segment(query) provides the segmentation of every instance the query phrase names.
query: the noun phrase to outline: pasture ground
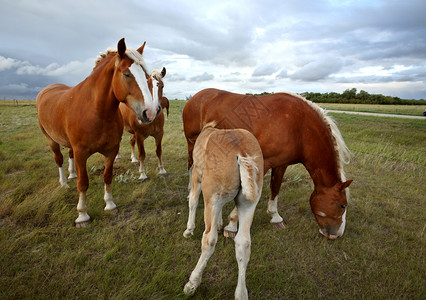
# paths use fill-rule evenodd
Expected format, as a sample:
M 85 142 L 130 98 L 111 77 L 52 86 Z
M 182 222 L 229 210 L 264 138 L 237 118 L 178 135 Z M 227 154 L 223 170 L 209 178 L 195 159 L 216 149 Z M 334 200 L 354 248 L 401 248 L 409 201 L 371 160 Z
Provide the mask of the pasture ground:
M 157 161 L 152 137 L 146 141 L 148 182 L 138 183 L 138 167 L 130 162 L 129 134 L 123 134 L 121 153 L 123 158 L 114 165 L 113 195 L 120 212 L 116 214 L 104 213 L 102 170 L 104 161 L 100 154 L 93 155 L 88 162 L 90 185 L 88 193 L 88 212 L 94 221 L 85 229 L 74 229 L 77 200 L 76 181 L 69 181 L 70 189 L 59 187 L 57 168 L 46 140 L 39 129 L 35 106 L 0 105 L 0 299 L 97 298 L 140 299 L 187 299 L 182 290 L 200 255 L 200 243 L 203 230 L 203 206 L 201 198 L 197 214 L 194 238 L 183 238 L 188 212 L 186 199 L 188 179 L 186 164 L 186 146 L 180 116 L 181 101 L 171 101 L 171 116 L 166 123 L 163 144 L 163 158 L 168 177 L 156 177 Z M 422 120 L 379 118 L 331 113 L 354 155 L 351 163 L 345 168 L 348 179 L 353 179 L 345 236 L 332 242 L 319 235 L 308 201 L 314 185 L 302 165 L 291 166 L 287 172 L 280 194 L 279 209 L 288 227 L 280 231 L 270 224 L 266 211 L 270 176 L 266 174 L 263 194 L 256 211 L 252 228 L 252 253 L 247 272 L 247 284 L 250 299 L 338 299 L 392 299 L 399 298 L 426 299 L 426 192 L 425 188 L 426 144 L 426 121 Z M 215 252 L 208 264 L 200 287 L 191 299 L 232 299 L 237 281 L 237 268 L 233 241 L 220 236 Z M 224 207 L 224 217 L 231 211 L 232 204 Z

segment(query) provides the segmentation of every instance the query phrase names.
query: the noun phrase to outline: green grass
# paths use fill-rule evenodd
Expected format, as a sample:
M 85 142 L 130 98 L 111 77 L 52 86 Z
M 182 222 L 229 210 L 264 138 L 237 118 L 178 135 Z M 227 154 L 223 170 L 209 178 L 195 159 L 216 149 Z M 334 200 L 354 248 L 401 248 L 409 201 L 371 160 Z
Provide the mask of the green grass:
M 69 182 L 71 189 L 59 188 L 57 168 L 46 140 L 38 127 L 35 106 L 0 106 L 0 299 L 93 298 L 138 299 L 188 299 L 181 291 L 199 257 L 203 225 L 202 200 L 198 208 L 194 238 L 183 238 L 188 212 L 186 197 L 187 193 L 186 146 L 179 113 L 182 102 L 171 100 L 171 116 L 166 123 L 163 150 L 164 165 L 169 174 L 166 178 L 156 176 L 157 161 L 152 137 L 146 141 L 148 182 L 137 182 L 138 166 L 130 163 L 129 133 L 123 136 L 121 152 L 123 158 L 115 164 L 116 179 L 113 183 L 113 193 L 120 212 L 116 215 L 104 213 L 102 170 L 104 161 L 99 153 L 88 160 L 90 186 L 88 193 L 88 212 L 94 222 L 86 229 L 74 229 L 78 196 L 75 181 Z M 313 187 L 310 177 L 301 165 L 293 166 L 287 171 L 280 195 L 279 209 L 288 227 L 280 232 L 270 224 L 266 211 L 270 176 L 266 175 L 262 199 L 257 208 L 252 228 L 252 253 L 247 272 L 247 284 L 250 299 L 292 299 L 296 298 L 349 299 L 424 299 L 426 295 L 426 250 L 425 176 L 426 156 L 426 125 L 425 121 L 333 114 L 354 157 L 351 163 L 345 168 L 348 179 L 353 179 L 346 234 L 333 242 L 321 236 L 311 212 L 308 199 Z M 202 284 L 191 299 L 232 299 L 236 285 L 237 271 L 233 241 L 220 237 L 216 249 L 204 273 Z M 228 204 L 224 210 L 224 217 L 233 207 Z

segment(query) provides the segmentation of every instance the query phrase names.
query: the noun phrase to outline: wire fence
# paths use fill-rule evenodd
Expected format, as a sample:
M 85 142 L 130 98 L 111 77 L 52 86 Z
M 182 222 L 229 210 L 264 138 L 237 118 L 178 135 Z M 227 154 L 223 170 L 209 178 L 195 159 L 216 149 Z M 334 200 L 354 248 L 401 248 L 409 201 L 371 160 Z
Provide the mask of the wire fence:
M 8 105 L 19 106 L 30 105 L 34 105 L 36 104 L 36 100 L 34 99 L 29 99 L 25 100 L 19 99 L 21 100 L 15 99 L 8 99 L 5 97 L 1 98 L 0 99 L 0 105 Z

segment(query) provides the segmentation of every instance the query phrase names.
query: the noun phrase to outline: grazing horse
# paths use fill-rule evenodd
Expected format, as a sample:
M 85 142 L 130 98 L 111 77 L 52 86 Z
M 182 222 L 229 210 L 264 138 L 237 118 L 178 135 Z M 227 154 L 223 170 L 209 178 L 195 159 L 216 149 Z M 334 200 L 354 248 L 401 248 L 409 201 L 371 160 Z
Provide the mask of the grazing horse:
M 255 137 L 245 129 L 220 129 L 212 128 L 214 122 L 206 125 L 197 138 L 193 151 L 193 164 L 191 180 L 191 189 L 189 197 L 189 217 L 184 236 L 188 237 L 192 235 L 195 227 L 195 213 L 201 189 L 204 197 L 204 214 L 205 228 L 202 239 L 202 252 L 197 264 L 184 288 L 185 294 L 193 294 L 201 282 L 202 274 L 210 257 L 213 253 L 218 239 L 218 230 L 222 223 L 222 207 L 228 202 L 235 199 L 240 224 L 238 232 L 235 237 L 235 248 L 238 265 L 238 281 L 235 293 L 235 299 L 247 299 L 248 295 L 245 280 L 246 269 L 250 257 L 251 245 L 250 230 L 256 206 L 260 198 L 263 184 L 263 161 L 261 149 Z
M 168 98 L 163 96 L 164 97 L 160 98 L 160 104 L 163 109 L 165 108 L 167 112 L 166 119 L 167 120 L 168 120 L 169 114 L 169 102 Z
M 145 181 L 148 178 L 145 172 L 144 164 L 145 157 L 144 140 L 150 136 L 154 137 L 156 145 L 156 153 L 158 158 L 159 174 L 163 175 L 167 173 L 162 164 L 162 144 L 161 146 L 164 130 L 164 115 L 162 110 L 152 123 L 144 124 L 138 120 L 137 116 L 134 110 L 122 103 L 118 106 L 122 115 L 124 124 L 124 129 L 133 135 L 132 136 L 130 141 L 131 145 L 131 158 L 132 162 L 137 163 L 138 161 L 135 155 L 135 143 L 137 143 L 139 154 L 139 160 L 140 164 L 139 169 L 140 175 L 139 180 Z M 159 103 L 158 99 L 162 99 L 163 88 L 164 86 L 162 79 L 166 74 L 166 69 L 163 67 L 162 71 L 154 70 L 148 78 L 147 82 L 154 99 L 154 103 Z
M 56 163 L 59 168 L 60 182 L 61 186 L 67 186 L 67 180 L 62 168 L 63 158 L 60 149 L 60 145 L 69 148 L 69 163 L 70 178 L 78 178 L 77 187 L 79 194 L 77 209 L 79 216 L 75 221 L 76 227 L 83 227 L 90 223 L 90 218 L 87 213 L 86 194 L 89 184 L 86 166 L 87 158 L 98 151 L 105 156 L 105 169 L 103 174 L 105 186 L 104 199 L 106 203 L 105 210 L 109 211 L 117 209 L 112 199 L 111 186 L 113 171 L 113 162 L 118 152 L 123 130 L 123 120 L 118 108 L 120 103 L 133 108 L 142 123 L 151 123 L 160 111 L 159 105 L 153 102 L 145 77 L 148 73 L 142 55 L 145 43 L 137 50 L 127 49 L 124 38 L 118 42 L 117 51 L 98 58 L 91 74 L 83 81 L 74 87 L 58 84 L 49 85 L 38 94 L 36 102 L 40 128 L 46 137 L 54 155 Z M 75 174 L 74 161 L 77 172 Z
M 278 196 L 284 173 L 289 165 L 300 163 L 304 165 L 314 182 L 314 190 L 310 198 L 311 209 L 323 235 L 333 239 L 343 235 L 346 222 L 346 213 L 348 187 L 353 180 L 346 181 L 342 164 L 349 162 L 350 153 L 335 123 L 319 106 L 298 95 L 287 93 L 278 93 L 264 96 L 242 95 L 215 89 L 205 89 L 193 96 L 186 104 L 183 111 L 184 131 L 188 146 L 188 169 L 193 166 L 193 150 L 195 142 L 204 125 L 213 121 L 217 123 L 216 128 L 242 128 L 251 132 L 257 139 L 262 150 L 264 161 L 264 173 L 272 169 L 270 186 L 271 192 L 270 199 L 268 203 L 268 213 L 272 216 L 271 223 L 276 223 L 278 228 L 284 228 L 283 218 L 278 214 L 277 205 Z M 233 211 L 229 217 L 230 221 L 224 232 L 236 232 L 238 215 Z

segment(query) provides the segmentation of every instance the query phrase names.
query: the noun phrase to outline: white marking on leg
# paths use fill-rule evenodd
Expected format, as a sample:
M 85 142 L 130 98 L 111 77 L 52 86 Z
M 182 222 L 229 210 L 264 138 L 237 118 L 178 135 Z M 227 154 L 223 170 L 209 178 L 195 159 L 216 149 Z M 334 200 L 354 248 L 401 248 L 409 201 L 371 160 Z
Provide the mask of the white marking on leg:
M 201 190 L 201 186 L 199 182 L 195 182 L 192 189 L 189 194 L 188 199 L 189 213 L 188 218 L 187 227 L 183 234 L 186 238 L 192 236 L 195 228 L 195 224 L 196 210 L 198 203 Z
M 277 208 L 278 195 L 274 199 L 270 199 L 268 202 L 268 206 L 267 213 L 271 215 L 271 217 L 272 217 L 270 222 L 273 223 L 279 223 L 283 221 L 283 219 L 279 214 Z
M 74 160 L 73 158 L 69 158 L 69 168 L 68 166 L 69 175 L 68 179 L 72 179 L 77 178 L 77 176 L 75 168 Z
M 121 158 L 121 157 L 120 153 L 117 153 L 115 160 L 120 160 Z
M 69 187 L 67 183 L 67 179 L 65 175 L 64 171 L 62 167 L 59 167 L 59 181 L 62 187 L 70 188 Z
M 246 286 L 246 271 L 248 263 L 250 258 L 251 244 L 250 230 L 254 214 L 255 209 L 258 201 L 254 203 L 253 202 L 249 202 L 242 196 L 239 201 L 243 205 L 239 205 L 238 210 L 238 214 L 240 225 L 239 230 L 234 240 L 235 244 L 236 257 L 238 265 L 238 281 L 237 286 L 235 292 L 235 299 L 248 299 L 248 292 Z
M 218 211 L 222 209 L 222 205 L 214 205 L 213 207 L 210 205 L 204 209 L 210 209 L 211 218 L 210 231 L 206 233 L 207 227 L 203 234 L 202 243 L 202 252 L 196 266 L 192 272 L 188 282 L 184 288 L 184 293 L 188 295 L 193 294 L 201 282 L 203 272 L 207 264 L 209 259 L 214 252 L 218 237 L 217 226 Z M 211 200 L 211 203 L 217 202 L 215 200 Z
M 84 192 L 80 192 L 79 197 L 78 205 L 77 206 L 77 210 L 79 214 L 79 216 L 75 221 L 76 224 L 86 222 L 90 220 L 90 216 L 87 214 L 86 197 L 86 193 Z
M 139 180 L 143 180 L 142 181 L 147 179 L 148 178 L 145 172 L 144 166 L 142 160 L 140 163 L 139 169 L 140 175 Z
M 113 201 L 113 197 L 111 191 L 111 185 L 109 184 L 110 185 L 105 184 L 105 189 L 104 200 L 106 204 L 106 205 L 104 209 L 106 211 L 110 211 L 116 209 L 116 206 L 114 202 Z
M 139 161 L 136 156 L 135 154 L 134 145 L 132 145 L 131 148 L 131 162 L 134 163 L 138 163 Z
M 162 164 L 162 161 L 159 157 L 158 159 L 158 163 L 159 173 L 157 174 L 162 175 L 168 174 L 167 173 Z

